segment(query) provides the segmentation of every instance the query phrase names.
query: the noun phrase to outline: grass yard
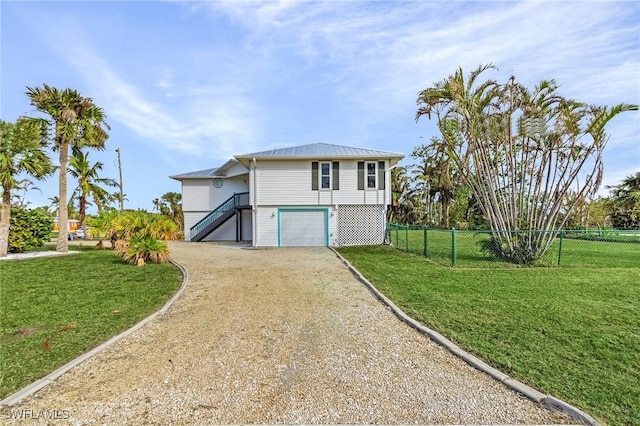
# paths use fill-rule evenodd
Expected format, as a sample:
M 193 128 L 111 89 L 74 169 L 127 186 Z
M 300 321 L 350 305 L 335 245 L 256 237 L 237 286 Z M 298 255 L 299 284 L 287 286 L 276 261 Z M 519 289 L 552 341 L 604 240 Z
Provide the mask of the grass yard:
M 623 268 L 634 267 L 640 267 L 640 245 L 635 235 L 618 237 L 620 242 L 604 241 L 594 241 L 582 239 L 564 238 L 562 242 L 562 250 L 559 254 L 561 241 L 557 238 L 548 251 L 538 263 L 542 266 L 557 266 L 560 255 L 560 265 L 564 267 L 585 267 L 608 268 L 619 267 Z M 489 235 L 485 232 L 469 231 L 456 231 L 456 266 L 465 267 L 490 268 L 517 268 L 518 266 L 508 262 L 497 261 L 489 257 L 480 250 L 480 241 L 489 239 Z M 448 266 L 452 264 L 452 232 L 448 230 L 428 229 L 426 237 L 427 257 L 438 263 Z M 401 229 L 390 231 L 393 245 L 401 250 L 424 256 L 425 236 L 424 231 L 420 229 Z
M 409 315 L 442 334 L 495 367 L 525 383 L 577 406 L 606 424 L 617 425 L 640 425 L 640 267 L 623 267 L 614 259 L 610 260 L 612 267 L 607 267 L 605 259 L 594 265 L 591 259 L 585 267 L 568 267 L 506 268 L 493 262 L 484 264 L 484 268 L 454 268 L 442 266 L 422 257 L 405 253 L 391 247 L 375 246 L 345 247 L 337 249 L 381 291 Z
M 47 374 L 138 322 L 161 307 L 180 286 L 182 279 L 181 273 L 175 266 L 168 264 L 139 267 L 124 264 L 113 252 L 93 250 L 93 244 L 89 246 L 71 246 L 70 250 L 79 250 L 83 253 L 64 256 L 0 262 L 0 400 Z

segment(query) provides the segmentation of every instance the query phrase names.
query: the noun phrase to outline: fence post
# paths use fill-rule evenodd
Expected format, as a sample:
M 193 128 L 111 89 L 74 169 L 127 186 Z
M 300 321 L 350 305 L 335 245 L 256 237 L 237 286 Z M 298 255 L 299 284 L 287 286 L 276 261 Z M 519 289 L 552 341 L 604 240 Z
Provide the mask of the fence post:
M 399 224 L 398 224 L 395 226 L 396 242 L 395 246 L 399 249 L 399 234 L 398 230 L 399 228 Z
M 423 253 L 424 257 L 427 257 L 427 228 L 425 225 L 423 228 Z
M 409 250 L 408 235 L 409 228 L 409 225 L 406 225 L 405 232 L 405 246 L 406 250 L 405 250 L 408 254 Z
M 560 266 L 561 262 L 562 248 L 563 239 L 564 235 L 564 231 L 562 229 L 560 232 L 560 237 L 558 255 L 557 266 Z
M 452 235 L 452 266 L 456 266 L 456 260 L 457 256 L 456 249 L 456 229 L 454 228 L 452 228 L 451 237 Z

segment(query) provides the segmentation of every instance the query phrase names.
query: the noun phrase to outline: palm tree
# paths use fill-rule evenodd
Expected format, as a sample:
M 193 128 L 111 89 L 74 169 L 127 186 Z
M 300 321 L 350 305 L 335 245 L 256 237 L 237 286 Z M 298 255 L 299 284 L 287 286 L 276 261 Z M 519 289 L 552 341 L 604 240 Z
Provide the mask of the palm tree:
M 393 223 L 407 223 L 408 208 L 406 204 L 410 190 L 409 185 L 409 180 L 406 174 L 406 169 L 403 167 L 397 167 L 391 170 L 391 201 L 389 209 L 387 213 L 387 221 Z
M 449 228 L 450 224 L 450 213 L 451 205 L 456 197 L 456 192 L 461 186 L 455 166 L 454 159 L 449 153 L 445 146 L 439 138 L 433 137 L 430 145 L 421 145 L 415 148 L 412 154 L 413 158 L 422 160 L 422 164 L 417 167 L 417 173 L 416 178 L 423 181 L 424 194 L 427 207 L 430 211 L 431 200 L 436 198 L 441 207 L 441 219 L 439 224 L 445 228 Z
M 0 221 L 0 256 L 7 256 L 11 202 L 11 190 L 19 186 L 16 178 L 21 172 L 37 179 L 42 179 L 53 173 L 54 169 L 50 159 L 44 149 L 46 145 L 41 138 L 37 127 L 31 126 L 27 121 L 21 120 L 14 124 L 0 120 L 0 184 L 2 188 L 2 205 Z
M 19 208 L 25 208 L 30 202 L 26 201 L 26 196 L 29 191 L 37 191 L 42 192 L 40 188 L 36 187 L 32 180 L 25 178 L 23 179 L 17 180 L 12 193 L 12 205 Z
M 67 200 L 67 169 L 69 154 L 69 148 L 80 149 L 84 147 L 103 149 L 108 136 L 106 132 L 109 128 L 105 121 L 105 115 L 102 109 L 95 105 L 92 99 L 81 96 L 77 91 L 70 89 L 59 90 L 44 83 L 43 87 L 27 88 L 26 94 L 31 99 L 31 104 L 39 111 L 48 115 L 48 118 L 31 118 L 31 120 L 40 124 L 43 134 L 52 136 L 52 149 L 59 152 L 59 200 Z M 68 218 L 68 211 L 66 203 L 59 203 L 59 233 L 56 251 L 63 252 L 68 252 L 68 230 L 66 225 Z
M 86 215 L 86 210 L 88 203 L 87 198 L 91 197 L 99 212 L 100 212 L 107 201 L 110 193 L 100 185 L 105 185 L 114 187 L 119 185 L 113 179 L 103 178 L 99 178 L 99 173 L 102 169 L 103 165 L 100 161 L 91 165 L 88 158 L 88 154 L 78 150 L 73 150 L 73 156 L 70 158 L 68 172 L 78 181 L 78 185 L 72 193 L 72 197 L 78 199 L 79 209 L 79 226 L 83 227 Z
M 640 226 L 640 171 L 633 175 L 627 176 L 620 184 L 606 187 L 611 190 L 611 204 L 613 208 L 612 217 L 613 226 L 618 228 L 627 227 L 636 227 Z
M 174 192 L 168 192 L 163 194 L 160 199 L 156 198 L 152 201 L 155 210 L 156 210 L 161 214 L 170 217 L 182 231 L 183 226 L 183 218 L 184 220 L 181 201 L 181 194 Z
M 514 76 L 502 85 L 492 80 L 480 81 L 477 77 L 494 66 L 479 66 L 466 80 L 462 69 L 418 94 L 416 120 L 435 113 L 442 138 L 442 149 L 453 161 L 456 171 L 475 197 L 491 228 L 492 235 L 501 251 L 500 255 L 519 263 L 530 263 L 540 257 L 551 245 L 567 217 L 575 207 L 575 203 L 566 204 L 569 192 L 577 186 L 575 200 L 594 195 L 602 180 L 602 154 L 608 139 L 604 126 L 620 112 L 639 109 L 637 105 L 620 104 L 611 108 L 588 105 L 564 98 L 557 93 L 558 85 L 553 81 L 542 81 L 532 91 L 517 83 Z M 545 232 L 514 232 L 521 230 L 544 230 Z
M 184 221 L 182 206 L 182 198 L 180 193 L 172 192 L 168 192 L 163 195 L 162 199 L 168 203 L 169 209 L 169 215 L 178 226 L 179 229 L 182 229 Z

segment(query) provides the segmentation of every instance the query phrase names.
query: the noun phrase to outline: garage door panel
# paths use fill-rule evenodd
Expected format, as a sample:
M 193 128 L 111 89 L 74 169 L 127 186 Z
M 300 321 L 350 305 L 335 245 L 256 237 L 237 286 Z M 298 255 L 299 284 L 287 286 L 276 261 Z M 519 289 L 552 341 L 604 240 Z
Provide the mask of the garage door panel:
M 327 246 L 327 231 L 326 210 L 285 210 L 280 212 L 280 245 L 284 247 L 289 246 Z

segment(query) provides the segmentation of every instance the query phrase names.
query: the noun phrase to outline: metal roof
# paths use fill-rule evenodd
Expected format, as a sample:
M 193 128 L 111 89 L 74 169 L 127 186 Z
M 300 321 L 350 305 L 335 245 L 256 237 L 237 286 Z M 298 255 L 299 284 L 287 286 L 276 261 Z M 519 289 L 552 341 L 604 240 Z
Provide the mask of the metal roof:
M 361 148 L 323 143 L 313 143 L 304 145 L 276 149 L 240 155 L 236 155 L 235 158 L 240 159 L 277 159 L 312 158 L 316 159 L 329 158 L 373 158 L 377 159 L 390 158 L 402 159 L 405 155 L 400 153 Z
M 383 159 L 390 158 L 398 161 L 404 157 L 404 154 L 392 152 L 338 145 L 323 143 L 314 143 L 304 145 L 282 148 L 234 156 L 239 160 L 245 160 L 244 165 L 248 167 L 246 163 L 254 158 L 259 159 L 332 159 Z M 187 179 L 203 179 L 219 177 L 226 177 L 225 173 L 228 168 L 238 161 L 234 159 L 232 159 L 220 167 L 196 171 L 170 176 L 170 178 L 181 181 Z
M 221 177 L 219 178 L 227 177 L 231 177 L 236 176 L 244 173 L 240 172 L 236 172 L 232 174 L 228 174 L 229 170 L 235 165 L 240 163 L 234 159 L 229 159 L 226 163 L 219 167 L 215 168 L 189 172 L 177 175 L 169 176 L 171 178 L 176 180 L 193 179 L 203 179 Z
M 171 178 L 176 180 L 191 179 L 198 179 L 218 177 L 219 175 L 218 170 L 221 168 L 217 167 L 219 168 L 215 168 L 189 172 L 177 175 L 169 176 Z

